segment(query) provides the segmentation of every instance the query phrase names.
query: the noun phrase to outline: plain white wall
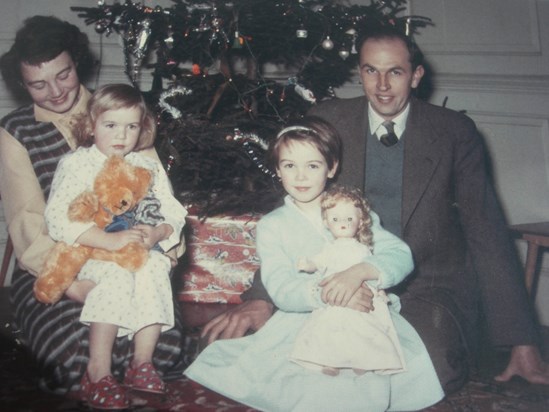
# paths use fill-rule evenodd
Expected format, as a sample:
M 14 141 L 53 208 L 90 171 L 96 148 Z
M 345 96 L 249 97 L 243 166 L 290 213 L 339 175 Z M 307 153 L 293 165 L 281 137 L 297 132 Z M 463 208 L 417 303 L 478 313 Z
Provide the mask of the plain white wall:
M 447 97 L 447 107 L 466 111 L 476 122 L 489 148 L 497 188 L 510 224 L 549 220 L 549 51 L 549 0 L 409 0 L 407 13 L 431 17 L 435 26 L 422 29 L 416 40 L 420 45 L 434 74 L 432 81 L 434 91 L 431 97 L 432 103 L 441 104 Z M 11 45 L 14 33 L 24 18 L 36 14 L 52 14 L 77 24 L 87 33 L 97 54 L 101 51 L 103 63 L 99 77 L 92 80 L 92 87 L 109 82 L 128 82 L 123 70 L 124 60 L 120 40 L 116 34 L 107 37 L 99 35 L 70 9 L 71 6 L 96 7 L 97 0 L 20 0 L 9 4 L 9 13 L 0 14 L 0 54 Z M 549 253 L 543 264 L 537 300 L 542 323 L 549 325 Z M 0 81 L 0 117 L 14 108 L 16 104 Z M 341 97 L 357 96 L 363 93 L 357 77 L 336 92 Z M 141 2 L 149 6 L 169 6 L 173 4 L 170 0 L 148 1 Z M 5 227 L 0 217 L 0 256 L 6 237 Z M 370 4 L 370 0 L 353 0 L 354 4 Z M 518 244 L 524 255 L 524 244 Z

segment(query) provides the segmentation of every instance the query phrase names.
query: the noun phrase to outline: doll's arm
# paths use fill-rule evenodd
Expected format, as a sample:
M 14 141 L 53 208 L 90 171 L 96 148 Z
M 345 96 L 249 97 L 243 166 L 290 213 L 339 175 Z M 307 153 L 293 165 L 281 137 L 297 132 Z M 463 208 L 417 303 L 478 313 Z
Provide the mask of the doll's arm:
M 303 257 L 305 258 L 301 258 L 298 260 L 297 267 L 298 271 L 310 273 L 315 273 L 318 269 L 317 265 L 315 263 L 312 259 L 307 258 Z

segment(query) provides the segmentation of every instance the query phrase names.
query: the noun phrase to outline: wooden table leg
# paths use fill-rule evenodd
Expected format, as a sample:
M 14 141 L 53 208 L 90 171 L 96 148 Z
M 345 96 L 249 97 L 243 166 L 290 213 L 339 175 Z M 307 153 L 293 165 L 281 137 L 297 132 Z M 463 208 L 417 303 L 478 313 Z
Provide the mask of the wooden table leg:
M 525 281 L 527 290 L 529 294 L 532 294 L 532 290 L 535 272 L 536 271 L 537 261 L 539 246 L 534 242 L 529 241 L 527 248 L 527 255 L 525 269 Z

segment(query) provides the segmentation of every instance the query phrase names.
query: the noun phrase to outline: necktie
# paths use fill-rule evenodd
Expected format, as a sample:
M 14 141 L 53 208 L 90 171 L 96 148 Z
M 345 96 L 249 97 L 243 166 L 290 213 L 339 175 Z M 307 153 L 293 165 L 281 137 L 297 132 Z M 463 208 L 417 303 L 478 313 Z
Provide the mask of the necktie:
M 380 137 L 380 141 L 387 147 L 393 146 L 394 145 L 398 142 L 398 138 L 394 132 L 394 122 L 388 120 L 388 121 L 383 122 L 382 125 L 386 128 L 387 132 L 388 133 L 386 133 Z

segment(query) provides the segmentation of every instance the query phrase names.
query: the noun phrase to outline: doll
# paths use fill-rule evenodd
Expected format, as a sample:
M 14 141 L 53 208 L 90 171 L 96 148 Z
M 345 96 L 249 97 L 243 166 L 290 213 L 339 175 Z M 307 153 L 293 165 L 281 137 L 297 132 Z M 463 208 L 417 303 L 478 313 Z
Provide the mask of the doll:
M 402 351 L 389 310 L 390 301 L 384 291 L 377 289 L 377 282 L 366 282 L 374 295 L 373 299 L 374 311 L 362 312 L 339 306 L 330 306 L 314 310 L 305 322 L 296 339 L 290 359 L 306 367 L 319 370 L 326 374 L 336 376 L 343 369 L 351 369 L 357 374 L 362 374 L 368 371 L 384 374 L 398 373 L 406 370 Z M 313 257 L 299 259 L 297 270 L 310 273 L 319 271 L 325 277 L 344 270 L 363 261 L 374 252 L 373 236 L 370 228 L 372 223 L 369 205 L 359 190 L 335 186 L 327 190 L 321 204 L 323 223 L 334 237 L 333 241 L 325 247 L 321 253 Z

